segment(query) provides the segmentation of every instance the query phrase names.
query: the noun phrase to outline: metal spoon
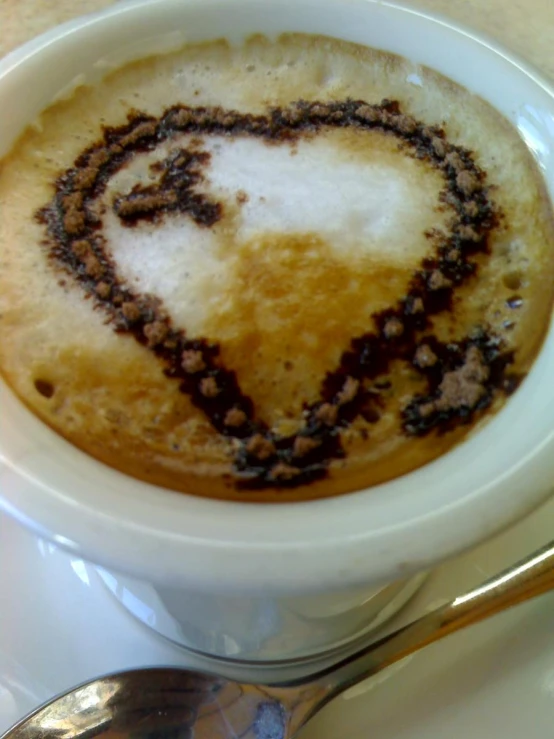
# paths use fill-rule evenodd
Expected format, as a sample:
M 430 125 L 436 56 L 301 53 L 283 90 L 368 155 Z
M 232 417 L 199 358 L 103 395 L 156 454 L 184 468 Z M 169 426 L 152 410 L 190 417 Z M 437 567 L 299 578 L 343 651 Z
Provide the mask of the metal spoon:
M 140 669 L 101 678 L 75 689 L 40 708 L 6 733 L 2 739 L 156 739 L 290 739 L 328 702 L 350 687 L 431 643 L 554 588 L 554 541 L 546 547 L 479 587 L 350 656 L 333 666 L 310 676 L 282 685 L 262 686 L 228 680 L 216 675 L 181 669 Z

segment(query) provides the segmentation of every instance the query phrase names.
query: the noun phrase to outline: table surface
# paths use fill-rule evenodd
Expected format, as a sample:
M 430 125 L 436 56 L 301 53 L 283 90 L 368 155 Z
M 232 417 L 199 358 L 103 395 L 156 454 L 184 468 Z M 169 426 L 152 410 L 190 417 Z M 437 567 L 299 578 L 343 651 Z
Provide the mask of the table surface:
M 492 36 L 534 64 L 554 80 L 554 45 L 551 40 L 554 27 L 554 2 L 550 0 L 410 0 L 403 0 L 415 6 L 443 14 Z M 114 0 L 0 0 L 0 56 L 48 28 L 82 14 L 94 11 L 113 4 Z

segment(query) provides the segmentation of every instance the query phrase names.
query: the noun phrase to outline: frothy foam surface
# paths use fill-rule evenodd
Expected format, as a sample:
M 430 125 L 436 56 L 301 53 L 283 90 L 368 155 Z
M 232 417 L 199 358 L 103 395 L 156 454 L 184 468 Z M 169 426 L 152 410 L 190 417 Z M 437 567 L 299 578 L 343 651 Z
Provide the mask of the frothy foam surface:
M 208 176 L 215 193 L 230 203 L 241 190 L 247 196 L 237 232 L 238 239 L 247 239 L 265 232 L 292 233 L 317 232 L 338 250 L 354 245 L 379 258 L 416 259 L 422 256 L 415 245 L 405 240 L 406 229 L 415 229 L 419 234 L 432 219 L 436 208 L 437 182 L 417 190 L 413 186 L 422 179 L 416 163 L 399 154 L 379 157 L 383 137 L 377 134 L 374 138 L 382 141 L 368 141 L 368 136 L 361 133 L 357 136 L 359 149 L 371 149 L 376 158 L 345 155 L 342 137 L 329 135 L 301 142 L 294 147 L 267 146 L 251 139 L 209 144 L 206 148 L 213 155 Z
M 214 42 L 132 64 L 43 113 L 39 126 L 25 133 L 0 168 L 0 241 L 0 371 L 19 396 L 47 423 L 85 451 L 126 473 L 184 492 L 246 500 L 298 500 L 351 492 L 408 472 L 448 451 L 501 406 L 534 361 L 551 316 L 554 264 L 552 213 L 539 172 L 518 134 L 489 106 L 439 75 L 387 54 L 328 39 L 291 34 L 274 42 L 256 37 L 238 48 Z M 132 215 L 138 197 L 147 209 Z M 398 101 L 398 107 L 378 104 L 385 98 Z M 241 487 L 245 479 L 256 482 L 255 490 Z M 117 128 L 103 136 L 102 122 Z M 151 194 L 158 205 L 147 211 Z
M 223 218 L 213 229 L 201 229 L 187 216 L 171 216 L 156 224 L 145 223 L 131 229 L 124 225 L 110 206 L 117 195 L 128 194 L 137 183 L 157 181 L 151 169 L 175 150 L 190 146 L 192 137 L 181 137 L 156 150 L 156 155 L 140 155 L 111 180 L 105 196 L 104 235 L 121 274 L 142 292 L 159 295 L 177 325 L 185 326 L 192 335 L 205 335 L 213 309 L 232 288 L 229 282 L 241 257 L 241 245 L 266 238 L 281 237 L 280 250 L 288 248 L 286 237 L 315 234 L 327 244 L 331 258 L 375 265 L 399 265 L 407 274 L 415 269 L 430 248 L 424 231 L 432 224 L 444 227 L 447 215 L 436 212 L 443 179 L 427 165 L 405 156 L 395 143 L 376 133 L 335 131 L 292 144 L 268 144 L 261 140 L 208 137 L 195 141 L 195 148 L 210 153 L 210 163 L 205 169 L 205 179 L 196 189 L 224 204 Z M 279 261 L 279 247 L 272 258 Z M 311 258 L 320 258 L 315 249 Z

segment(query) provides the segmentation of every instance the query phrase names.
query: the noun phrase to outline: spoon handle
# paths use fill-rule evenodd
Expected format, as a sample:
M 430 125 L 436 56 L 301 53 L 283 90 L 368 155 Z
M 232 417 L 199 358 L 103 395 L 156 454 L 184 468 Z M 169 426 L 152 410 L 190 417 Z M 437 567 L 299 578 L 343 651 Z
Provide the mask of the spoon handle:
M 428 645 L 450 634 L 502 612 L 511 607 L 554 589 L 554 541 L 548 545 L 470 592 L 456 598 L 442 607 L 426 615 L 352 655 L 333 667 L 313 676 L 314 682 L 326 684 L 327 694 L 329 700 L 355 684 Z

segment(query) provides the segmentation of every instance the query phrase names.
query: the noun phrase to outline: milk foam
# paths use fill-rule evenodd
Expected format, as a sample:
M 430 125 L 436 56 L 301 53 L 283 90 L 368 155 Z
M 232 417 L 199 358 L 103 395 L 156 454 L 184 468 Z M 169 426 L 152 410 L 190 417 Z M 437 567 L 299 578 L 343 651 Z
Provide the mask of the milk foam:
M 240 254 L 239 246 L 275 234 L 317 237 L 326 242 L 337 259 L 365 260 L 369 263 L 415 269 L 430 247 L 424 233 L 431 223 L 439 228 L 447 218 L 436 209 L 443 182 L 436 172 L 407 156 L 381 134 L 358 132 L 352 137 L 359 150 L 344 148 L 344 134 L 331 132 L 294 143 L 268 144 L 260 139 L 212 137 L 194 140 L 195 147 L 210 153 L 211 161 L 205 169 L 206 180 L 196 188 L 224 205 L 224 219 L 210 229 L 196 225 L 188 216 L 169 214 L 158 223 L 141 223 L 131 228 L 122 224 L 110 206 L 116 195 L 127 195 L 134 185 L 156 179 L 150 172 L 151 165 L 167 156 L 172 149 L 191 147 L 191 137 L 179 137 L 168 146 L 159 147 L 156 155 L 139 155 L 112 180 L 105 198 L 104 234 L 121 276 L 136 289 L 159 296 L 176 324 L 197 335 L 203 335 L 206 321 L 215 306 L 221 311 L 228 279 Z

